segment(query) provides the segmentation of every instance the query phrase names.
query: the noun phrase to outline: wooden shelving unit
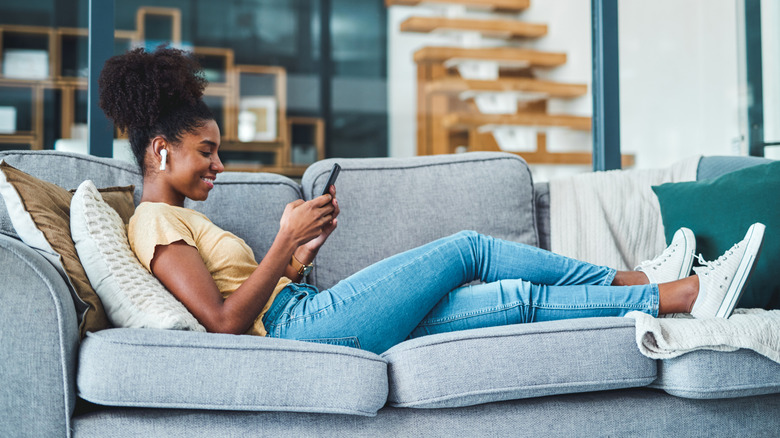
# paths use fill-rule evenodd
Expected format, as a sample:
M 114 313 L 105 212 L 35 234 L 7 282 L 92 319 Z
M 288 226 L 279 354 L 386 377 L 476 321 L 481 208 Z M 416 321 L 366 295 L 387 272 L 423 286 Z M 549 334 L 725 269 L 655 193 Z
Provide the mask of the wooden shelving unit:
M 502 133 L 501 140 L 520 149 L 524 146 L 533 147 L 533 130 L 536 130 L 535 151 L 517 153 L 532 164 L 589 164 L 592 154 L 583 152 L 552 152 L 547 147 L 547 131 L 551 129 L 591 130 L 591 118 L 579 115 L 549 114 L 547 102 L 551 99 L 574 99 L 588 94 L 588 85 L 541 80 L 535 77 L 538 69 L 552 69 L 567 64 L 567 53 L 535 50 L 513 44 L 514 40 L 542 38 L 548 33 L 548 25 L 527 23 L 506 14 L 492 18 L 459 16 L 464 9 L 481 8 L 497 12 L 517 14 L 530 7 L 530 0 L 436 0 L 430 1 L 386 0 L 387 7 L 397 5 L 423 7 L 434 5 L 434 10 L 450 5 L 456 6 L 441 16 L 411 16 L 400 24 L 400 31 L 422 33 L 445 32 L 469 34 L 468 47 L 448 46 L 429 46 L 418 49 L 412 57 L 417 66 L 417 154 L 425 155 L 454 153 L 464 147 L 468 150 L 501 150 L 493 134 Z M 506 40 L 505 45 L 496 47 L 494 42 L 479 47 L 479 37 L 500 38 Z M 633 156 L 623 156 L 623 165 L 633 165 Z M 482 79 L 469 79 L 469 74 Z
M 204 97 L 217 115 L 223 132 L 222 152 L 243 154 L 243 159 L 232 164 L 229 159 L 225 161 L 226 169 L 234 171 L 270 171 L 300 178 L 305 167 L 293 162 L 290 140 L 291 123 L 313 124 L 317 128 L 316 145 L 317 159 L 324 159 L 324 122 L 320 118 L 287 119 L 286 87 L 286 70 L 277 66 L 236 65 L 233 49 L 212 47 L 194 47 L 191 52 L 201 60 L 207 75 L 211 75 Z M 0 67 L 4 61 L 4 35 L 40 38 L 40 50 L 45 50 L 48 57 L 48 68 L 46 77 L 31 79 L 4 76 L 0 69 L 0 89 L 29 90 L 29 101 L 25 99 L 23 119 L 31 121 L 29 128 L 10 133 L 0 133 L 0 144 L 19 146 L 25 145 L 34 150 L 44 148 L 44 93 L 52 89 L 57 93 L 59 122 L 54 138 L 72 138 L 76 115 L 77 93 L 87 91 L 87 78 L 74 71 L 63 72 L 65 51 L 64 45 L 77 44 L 78 40 L 88 38 L 88 30 L 79 28 L 53 28 L 34 26 L 0 25 Z M 242 100 L 248 97 L 264 99 L 275 112 L 269 119 L 274 121 L 273 138 L 247 141 L 239 141 L 239 116 Z M 146 23 L 149 16 L 170 18 L 172 34 L 168 40 L 175 45 L 181 42 L 181 12 L 174 8 L 141 7 L 136 14 L 136 31 L 117 30 L 114 37 L 118 41 L 125 41 L 128 48 L 144 44 L 147 32 Z M 264 96 L 253 95 L 258 91 L 242 90 L 242 83 L 253 76 L 264 77 L 272 84 Z M 250 154 L 272 156 L 272 162 L 247 164 L 246 156 Z M 79 65 L 79 60 L 70 59 L 68 64 Z M 31 114 L 25 114 L 28 106 Z

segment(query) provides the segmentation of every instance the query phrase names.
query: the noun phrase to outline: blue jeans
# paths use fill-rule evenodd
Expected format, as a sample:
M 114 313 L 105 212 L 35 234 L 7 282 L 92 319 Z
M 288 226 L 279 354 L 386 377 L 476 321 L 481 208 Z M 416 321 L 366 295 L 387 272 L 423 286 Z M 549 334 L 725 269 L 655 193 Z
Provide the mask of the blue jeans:
M 319 292 L 315 287 L 304 284 L 290 284 L 277 296 L 263 320 L 269 336 L 350 346 L 380 353 L 406 339 L 430 334 L 485 327 L 540 321 L 601 316 L 621 316 L 635 309 L 657 316 L 659 298 L 657 285 L 610 287 L 616 273 L 614 269 L 581 262 L 534 247 L 464 231 L 388 258 L 364 269 L 326 290 Z M 469 285 L 477 279 L 483 283 Z

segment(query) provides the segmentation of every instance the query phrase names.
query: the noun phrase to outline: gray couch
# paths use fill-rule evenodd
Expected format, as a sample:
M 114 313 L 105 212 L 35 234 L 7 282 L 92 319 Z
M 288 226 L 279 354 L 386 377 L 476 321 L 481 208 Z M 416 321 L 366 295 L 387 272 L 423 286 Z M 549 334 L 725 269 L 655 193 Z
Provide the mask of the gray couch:
M 430 336 L 407 341 L 380 355 L 345 347 L 254 337 L 190 332 L 114 328 L 78 337 L 77 317 L 68 287 L 51 263 L 18 239 L 0 202 L 0 371 L 0 436 L 76 437 L 420 436 L 775 436 L 780 430 L 780 365 L 745 349 L 732 353 L 699 352 L 660 362 L 641 356 L 635 344 L 632 318 L 595 318 L 501 327 Z M 323 289 L 364 266 L 398 252 L 466 228 L 531 245 L 549 245 L 549 201 L 545 184 L 534 184 L 527 163 L 513 155 L 493 152 L 403 159 L 343 159 L 338 186 L 341 209 L 340 226 L 319 254 L 310 282 Z M 323 187 L 331 159 L 310 166 L 300 184 L 275 174 L 222 173 L 207 202 L 189 204 L 247 241 L 259 259 L 272 243 L 284 205 L 297 198 L 309 199 Z M 90 178 L 100 186 L 136 184 L 140 196 L 141 175 L 134 166 L 118 161 L 65 153 L 0 151 L 9 164 L 69 189 Z M 749 164 L 752 160 L 704 159 L 699 174 L 711 176 Z

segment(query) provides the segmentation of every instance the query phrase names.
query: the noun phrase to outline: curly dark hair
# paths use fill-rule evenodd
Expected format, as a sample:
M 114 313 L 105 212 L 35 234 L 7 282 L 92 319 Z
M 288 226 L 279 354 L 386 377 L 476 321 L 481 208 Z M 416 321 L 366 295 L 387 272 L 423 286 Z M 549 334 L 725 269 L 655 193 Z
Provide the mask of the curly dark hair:
M 203 126 L 215 118 L 202 99 L 204 90 L 208 83 L 198 62 L 184 51 L 162 45 L 150 53 L 140 47 L 109 59 L 105 64 L 99 78 L 99 106 L 120 130 L 127 131 L 132 149 L 141 170 L 145 174 L 145 158 L 147 146 L 153 137 L 162 136 L 174 144 L 181 140 L 181 136 Z

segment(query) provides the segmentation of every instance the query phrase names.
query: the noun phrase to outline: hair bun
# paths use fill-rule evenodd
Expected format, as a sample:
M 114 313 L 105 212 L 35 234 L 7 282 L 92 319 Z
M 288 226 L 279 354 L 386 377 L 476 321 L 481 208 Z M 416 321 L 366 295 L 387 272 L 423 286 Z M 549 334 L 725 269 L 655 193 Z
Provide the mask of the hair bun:
M 100 99 L 99 106 L 119 129 L 123 129 L 155 126 L 160 119 L 183 107 L 191 107 L 199 105 L 207 82 L 203 76 L 199 63 L 185 51 L 161 45 L 154 52 L 147 52 L 141 47 L 111 58 L 106 62 L 99 78 Z

